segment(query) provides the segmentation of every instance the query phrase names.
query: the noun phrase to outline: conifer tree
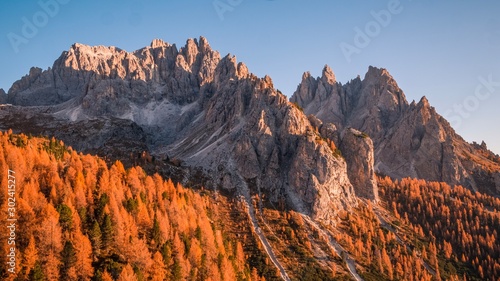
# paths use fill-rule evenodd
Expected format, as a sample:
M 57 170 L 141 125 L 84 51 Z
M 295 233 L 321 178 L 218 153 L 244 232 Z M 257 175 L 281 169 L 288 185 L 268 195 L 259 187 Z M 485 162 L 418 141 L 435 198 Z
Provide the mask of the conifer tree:
M 101 226 L 102 236 L 102 248 L 106 254 L 108 252 L 112 245 L 114 237 L 114 231 L 111 219 L 109 215 L 110 214 L 105 214 L 103 219 L 102 228 Z
M 34 267 L 38 258 L 38 252 L 35 245 L 35 240 L 33 235 L 31 235 L 29 241 L 28 245 L 24 251 L 23 259 L 23 263 L 25 274 L 29 274 L 30 272 Z
M 30 270 L 28 278 L 31 281 L 41 281 L 45 280 L 45 278 L 40 262 L 36 261 L 35 266 Z
M 94 221 L 92 228 L 90 231 L 90 239 L 92 244 L 92 248 L 94 255 L 95 256 L 99 256 L 101 252 L 102 244 L 102 235 L 100 227 L 98 222 Z
M 75 250 L 73 245 L 71 241 L 67 240 L 64 245 L 63 249 L 61 253 L 61 278 L 68 279 L 69 275 L 69 271 L 76 263 L 77 259 Z

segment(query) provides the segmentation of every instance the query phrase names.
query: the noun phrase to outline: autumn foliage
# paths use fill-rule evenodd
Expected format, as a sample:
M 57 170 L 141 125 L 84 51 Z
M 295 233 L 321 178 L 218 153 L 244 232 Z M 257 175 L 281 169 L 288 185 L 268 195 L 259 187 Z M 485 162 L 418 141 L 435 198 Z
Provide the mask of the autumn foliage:
M 450 187 L 448 184 L 414 179 L 393 180 L 388 177 L 378 178 L 382 203 L 376 207 L 369 202 L 361 202 L 353 212 L 344 212 L 335 237 L 355 259 L 362 268 L 361 274 L 365 280 L 486 280 L 496 281 L 500 280 L 500 240 L 499 236 L 500 226 L 500 199 L 466 189 L 461 186 Z
M 16 239 L 17 265 L 15 274 L 8 273 L 6 267 L 6 254 L 5 231 L 1 232 L 2 237 L 0 263 L 0 279 L 37 280 L 234 280 L 262 280 L 258 273 L 248 265 L 240 245 L 236 242 L 228 242 L 222 229 L 213 222 L 217 220 L 210 211 L 213 207 L 209 197 L 185 188 L 157 175 L 147 175 L 139 166 L 126 170 L 119 161 L 109 166 L 99 157 L 78 153 L 55 139 L 34 138 L 9 133 L 0 133 L 0 211 L 1 220 L 5 222 L 7 174 L 8 168 L 16 172 L 17 188 L 16 192 L 18 227 Z
M 433 273 L 427 269 L 420 255 L 420 251 L 416 250 L 409 246 L 408 241 L 412 238 L 401 232 L 397 231 L 390 226 L 385 227 L 380 223 L 378 218 L 371 205 L 361 204 L 354 212 L 345 214 L 342 218 L 342 222 L 339 228 L 341 231 L 335 237 L 338 242 L 353 256 L 363 269 L 361 273 L 365 281 L 376 280 L 425 280 L 429 281 L 438 279 L 433 277 Z
M 398 218 L 424 238 L 422 244 L 416 246 L 427 252 L 426 259 L 438 268 L 443 278 L 455 279 L 453 275 L 461 280 L 500 280 L 500 199 L 466 189 L 461 186 L 450 187 L 447 183 L 427 182 L 422 180 L 406 179 L 399 181 L 393 181 L 387 177 L 379 179 L 381 194 L 389 204 L 388 209 Z
M 9 132 L 0 134 L 0 221 L 7 220 L 8 170 L 16 171 L 16 273 L 7 272 L 7 230 L 0 230 L 0 280 L 253 280 L 280 280 L 278 272 L 268 258 L 251 227 L 242 202 L 230 197 L 225 199 L 202 189 L 188 189 L 157 174 L 150 175 L 140 167 L 125 168 L 121 162 L 108 163 L 97 157 L 78 153 L 57 140 L 16 135 Z M 429 280 L 500 280 L 500 199 L 468 190 L 463 187 L 412 179 L 397 181 L 385 177 L 378 179 L 381 202 L 377 205 L 360 200 L 358 206 L 349 211 L 341 212 L 336 228 L 329 228 L 331 235 L 347 251 L 334 255 L 325 235 L 295 212 L 279 211 L 270 203 L 261 210 L 255 206 L 261 228 L 290 276 L 298 280 L 345 280 L 349 274 L 345 261 L 352 257 L 363 280 Z

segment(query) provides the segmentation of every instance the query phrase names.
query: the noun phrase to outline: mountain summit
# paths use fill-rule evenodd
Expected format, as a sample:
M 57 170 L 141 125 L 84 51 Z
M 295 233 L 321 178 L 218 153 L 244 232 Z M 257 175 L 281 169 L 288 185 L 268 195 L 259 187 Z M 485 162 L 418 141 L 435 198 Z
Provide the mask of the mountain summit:
M 331 122 L 340 129 L 350 127 L 363 132 L 373 140 L 375 155 L 375 168 L 377 172 L 396 178 L 410 177 L 436 181 L 443 181 L 453 185 L 457 184 L 492 194 L 499 194 L 500 188 L 498 180 L 500 168 L 500 159 L 491 152 L 468 143 L 456 133 L 447 121 L 436 112 L 425 96 L 418 102 L 409 104 L 403 92 L 386 69 L 371 66 L 363 79 L 357 78 L 344 85 L 325 79 L 325 74 L 315 79 L 306 73 L 290 100 L 303 108 L 306 114 L 313 114 L 324 122 Z

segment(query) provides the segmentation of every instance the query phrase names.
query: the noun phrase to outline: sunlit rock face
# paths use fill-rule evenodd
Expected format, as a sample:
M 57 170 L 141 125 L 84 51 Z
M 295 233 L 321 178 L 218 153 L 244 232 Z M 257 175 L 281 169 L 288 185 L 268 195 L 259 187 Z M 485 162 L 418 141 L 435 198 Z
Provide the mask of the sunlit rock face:
M 368 135 L 352 128 L 346 128 L 342 133 L 342 139 L 340 144 L 340 148 L 345 158 L 347 165 L 348 176 L 353 186 L 357 196 L 371 200 L 375 202 L 379 202 L 378 189 L 374 168 L 374 150 L 372 141 Z
M 325 126 L 320 130 L 285 96 L 275 89 L 270 77 L 259 78 L 249 72 L 246 66 L 231 55 L 221 57 L 219 53 L 211 49 L 206 39 L 199 39 L 189 39 L 181 49 L 160 40 L 154 40 L 150 46 L 133 52 L 128 52 L 114 47 L 74 45 L 57 59 L 51 69 L 44 71 L 34 68 L 9 90 L 8 100 L 15 105 L 4 118 L 18 114 L 18 124 L 35 131 L 57 136 L 73 147 L 83 150 L 94 151 L 104 148 L 112 151 L 115 146 L 126 152 L 146 149 L 160 159 L 180 159 L 185 167 L 197 167 L 210 177 L 213 187 L 236 192 L 245 185 L 253 192 L 262 194 L 275 204 L 284 202 L 293 208 L 328 223 L 336 221 L 338 212 L 356 206 L 356 197 L 347 173 L 347 164 L 323 139 L 335 134 L 335 128 Z M 325 70 L 325 83 L 334 83 L 335 79 L 332 70 Z
M 375 171 L 396 178 L 411 177 L 437 181 L 444 181 L 452 185 L 460 184 L 474 190 L 499 194 L 493 172 L 500 170 L 499 158 L 486 149 L 469 144 L 460 137 L 443 117 L 438 114 L 425 97 L 418 102 L 408 103 L 404 94 L 387 70 L 370 66 L 364 78 L 357 77 L 344 85 L 336 81 L 332 71 L 326 66 L 323 71 L 322 77 L 314 78 L 305 73 L 291 100 L 303 108 L 306 114 L 313 114 L 324 122 L 333 123 L 340 131 L 349 127 L 365 133 L 372 139 L 374 147 Z

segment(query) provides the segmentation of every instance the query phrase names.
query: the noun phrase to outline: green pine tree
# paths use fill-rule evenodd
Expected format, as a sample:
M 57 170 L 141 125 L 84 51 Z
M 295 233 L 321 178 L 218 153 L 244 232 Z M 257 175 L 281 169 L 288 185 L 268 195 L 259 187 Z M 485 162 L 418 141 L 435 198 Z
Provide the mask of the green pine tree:
M 155 215 L 151 232 L 151 238 L 154 242 L 156 246 L 160 245 L 161 241 L 161 235 L 160 226 L 156 216 L 156 213 Z
M 35 268 L 32 268 L 29 274 L 29 280 L 32 281 L 41 281 L 45 280 L 45 277 L 43 273 L 42 266 L 41 268 L 40 262 L 37 261 L 34 267 Z
M 93 252 L 96 257 L 100 255 L 101 250 L 102 246 L 102 235 L 100 227 L 98 222 L 96 221 L 94 221 L 94 223 L 90 232 L 90 239 L 92 244 L 92 248 Z
M 68 206 L 64 204 L 61 204 L 57 206 L 57 210 L 60 216 L 59 218 L 59 222 L 63 229 L 63 231 L 70 231 L 72 227 L 72 212 L 69 206 Z
M 172 280 L 178 281 L 182 280 L 182 269 L 180 263 L 180 261 L 176 258 L 174 258 L 174 261 L 172 265 L 171 270 Z
M 76 253 L 73 244 L 69 240 L 65 242 L 64 247 L 61 253 L 61 263 L 62 261 L 61 270 L 61 278 L 65 280 L 66 280 L 68 276 L 67 274 L 70 268 L 74 266 L 75 265 L 77 260 L 76 255 Z
M 107 251 L 111 248 L 113 240 L 114 235 L 114 231 L 111 219 L 109 214 L 105 214 L 101 228 L 102 236 L 102 248 L 107 254 Z

